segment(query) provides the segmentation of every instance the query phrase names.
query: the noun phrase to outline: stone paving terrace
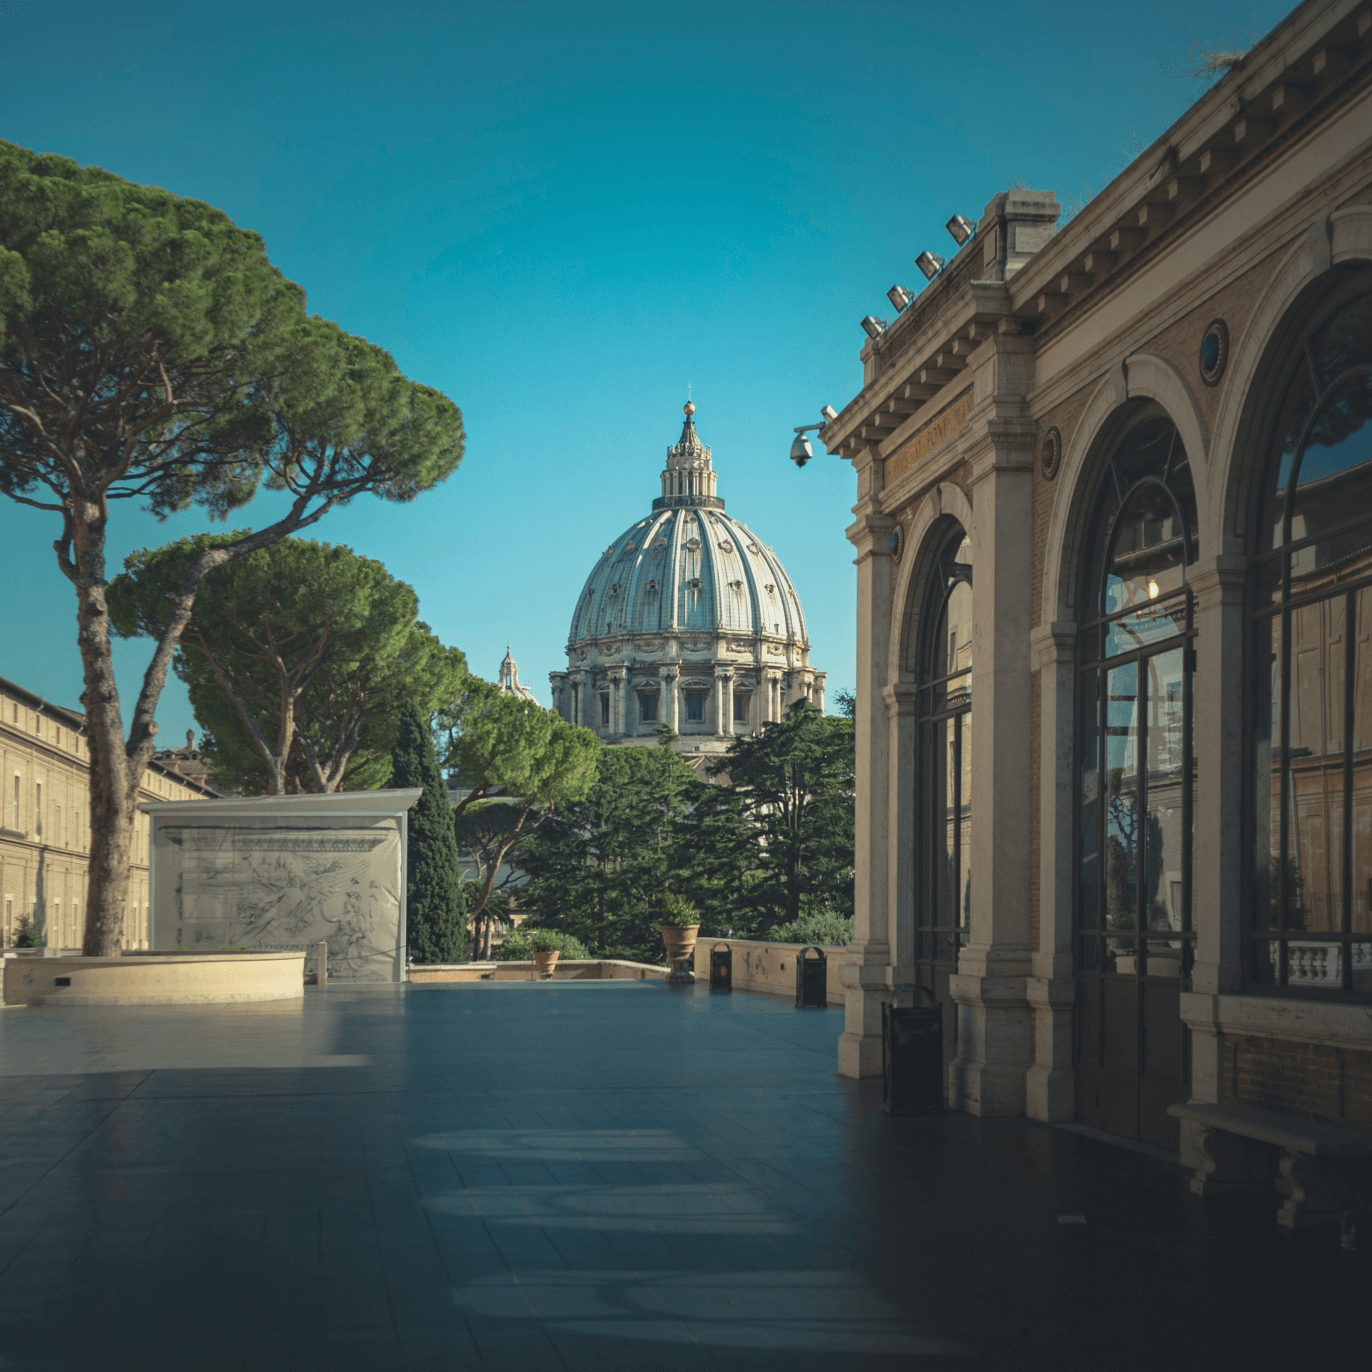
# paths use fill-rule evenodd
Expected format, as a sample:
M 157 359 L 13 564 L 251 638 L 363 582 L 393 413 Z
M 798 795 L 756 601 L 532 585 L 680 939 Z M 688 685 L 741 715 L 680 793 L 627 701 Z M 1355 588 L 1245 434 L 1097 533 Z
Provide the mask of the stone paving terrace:
M 838 1012 L 798 1011 L 781 998 L 632 982 L 417 987 L 312 987 L 303 1002 L 208 1007 L 6 1009 L 0 1020 L 0 1368 L 489 1369 L 493 1372 L 619 1372 L 623 1369 L 803 1369 L 1220 1367 L 1367 1360 L 1367 1254 L 1339 1255 L 1336 1237 L 1276 1234 L 1273 1196 L 1221 1209 L 1186 1195 L 1174 1163 L 1024 1120 L 887 1119 L 872 1090 L 834 1075 Z

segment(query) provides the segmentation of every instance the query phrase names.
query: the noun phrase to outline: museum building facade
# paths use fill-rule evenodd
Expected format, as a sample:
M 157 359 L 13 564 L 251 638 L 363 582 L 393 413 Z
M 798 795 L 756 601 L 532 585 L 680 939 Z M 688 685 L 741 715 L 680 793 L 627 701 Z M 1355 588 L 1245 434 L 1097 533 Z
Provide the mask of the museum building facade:
M 15 682 L 0 677 L 0 852 L 0 934 L 5 948 L 12 948 L 25 918 L 48 948 L 80 949 L 84 938 L 90 843 L 90 757 L 83 714 L 47 701 Z M 189 738 L 186 747 L 156 755 L 143 776 L 140 801 L 204 800 L 220 796 Z M 149 870 L 150 834 L 148 815 L 136 814 L 124 931 L 124 947 L 149 948 L 150 908 Z
M 960 1110 L 1070 1122 L 1176 1150 L 1175 1102 L 1237 1103 L 1372 1132 L 1372 132 L 1372 6 L 1314 0 L 1297 8 L 1065 226 L 1052 194 L 1014 189 L 993 198 L 971 237 L 892 322 L 869 321 L 861 392 L 820 432 L 825 447 L 854 463 L 858 498 L 848 535 L 857 552 L 857 894 L 838 1067 L 852 1077 L 881 1073 L 881 1004 L 907 982 L 928 987 L 944 1005 L 949 1103 Z

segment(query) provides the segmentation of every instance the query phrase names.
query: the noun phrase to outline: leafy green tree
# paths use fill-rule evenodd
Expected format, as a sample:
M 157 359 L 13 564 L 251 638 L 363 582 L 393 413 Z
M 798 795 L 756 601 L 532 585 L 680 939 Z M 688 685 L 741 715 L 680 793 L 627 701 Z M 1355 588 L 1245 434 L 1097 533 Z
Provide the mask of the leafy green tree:
M 793 703 L 782 720 L 769 724 L 761 733 L 737 739 L 711 773 L 730 782 L 709 792 L 690 820 L 698 836 L 691 850 L 702 854 L 700 879 L 709 886 L 731 888 L 760 933 L 820 909 L 829 909 L 842 918 L 851 918 L 853 907 L 855 745 L 853 723 L 843 716 L 824 716 L 807 700 Z
M 853 918 L 839 915 L 832 907 L 815 909 L 803 915 L 794 923 L 776 926 L 767 935 L 768 939 L 777 942 L 844 946 L 852 940 L 854 929 Z
M 576 935 L 599 955 L 614 953 L 642 961 L 658 959 L 661 949 L 658 924 L 663 915 L 662 896 L 670 890 L 692 897 L 695 891 L 679 889 L 690 880 L 687 850 L 690 840 L 682 825 L 707 789 L 687 763 L 668 747 L 627 746 L 601 749 L 595 782 L 585 797 L 548 820 L 520 857 L 520 865 L 531 880 L 520 889 L 520 903 L 534 914 L 534 923 Z
M 467 792 L 454 809 L 453 823 L 460 847 L 471 856 L 479 869 L 468 911 L 478 949 L 490 950 L 492 917 L 487 911 L 499 871 L 554 813 L 584 796 L 593 784 L 601 743 L 593 731 L 574 726 L 535 702 L 506 695 L 488 683 L 469 679 L 467 691 L 447 720 L 450 740 L 448 759 L 455 785 Z M 510 803 L 481 803 L 497 793 L 510 798 Z
M 581 941 L 573 936 L 550 930 L 535 930 L 528 934 L 518 931 L 514 932 L 490 952 L 490 960 L 529 960 L 540 944 L 546 944 L 548 952 L 554 948 L 566 959 L 588 959 L 592 955 Z
M 75 589 L 91 767 L 91 840 L 85 954 L 111 954 L 120 947 L 139 782 L 155 748 L 156 706 L 201 583 L 215 569 L 312 524 L 336 506 L 365 493 L 403 502 L 447 477 L 461 460 L 464 439 L 460 412 L 444 395 L 404 379 L 387 353 L 304 311 L 304 293 L 270 264 L 261 239 L 207 204 L 125 181 L 107 172 L 0 141 L 0 493 L 58 517 L 57 562 Z M 169 599 L 166 618 L 132 712 L 127 736 L 112 661 L 105 547 L 113 502 L 137 499 L 159 517 L 198 505 L 222 519 L 265 487 L 285 496 L 285 513 L 265 527 L 200 552 Z
M 427 716 L 410 701 L 402 707 L 392 761 L 392 784 L 396 789 L 420 787 L 424 792 L 408 817 L 407 941 L 409 961 L 417 963 L 456 963 L 463 960 L 465 937 L 465 898 L 447 788 L 442 775 Z
M 198 720 L 213 741 L 207 749 L 220 780 L 254 793 L 278 794 L 359 789 L 386 783 L 402 705 L 409 698 L 425 716 L 455 701 L 467 677 L 464 654 L 444 647 L 417 618 L 418 600 L 411 586 L 392 578 L 380 562 L 357 555 L 345 547 L 289 537 L 234 561 L 205 579 L 173 664 L 186 685 Z M 182 582 L 186 565 L 205 547 L 237 538 L 231 535 L 200 535 L 126 557 L 126 571 L 110 583 L 109 602 L 115 632 L 157 638 L 164 631 L 169 597 Z

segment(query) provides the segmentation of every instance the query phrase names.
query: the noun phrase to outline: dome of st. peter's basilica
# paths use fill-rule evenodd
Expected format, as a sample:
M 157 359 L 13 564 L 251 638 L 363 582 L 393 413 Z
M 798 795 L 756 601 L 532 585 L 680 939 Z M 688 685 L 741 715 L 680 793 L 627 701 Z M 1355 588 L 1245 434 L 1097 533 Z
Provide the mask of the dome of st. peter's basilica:
M 596 731 L 608 743 L 652 742 L 664 722 L 682 735 L 675 747 L 686 753 L 719 753 L 739 735 L 755 732 L 802 696 L 823 709 L 824 674 L 809 667 L 805 620 L 793 585 L 774 553 L 747 526 L 728 516 L 717 490 L 710 449 L 701 443 L 693 424 L 694 405 L 688 402 L 679 443 L 668 449 L 660 497 L 652 501 L 652 512 L 611 542 L 590 575 L 573 611 L 568 644 L 568 670 L 551 674 L 554 706 L 563 717 Z

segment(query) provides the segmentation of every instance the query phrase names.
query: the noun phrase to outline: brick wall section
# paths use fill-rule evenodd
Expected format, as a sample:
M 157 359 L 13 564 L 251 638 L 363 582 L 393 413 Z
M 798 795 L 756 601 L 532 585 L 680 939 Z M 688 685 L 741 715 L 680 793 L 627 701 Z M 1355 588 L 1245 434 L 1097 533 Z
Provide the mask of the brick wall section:
M 1248 1105 L 1372 1133 L 1372 1052 L 1233 1034 L 1226 1037 L 1224 1103 Z

